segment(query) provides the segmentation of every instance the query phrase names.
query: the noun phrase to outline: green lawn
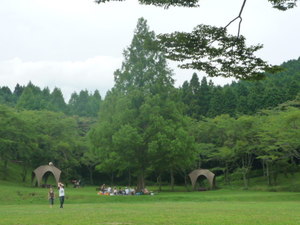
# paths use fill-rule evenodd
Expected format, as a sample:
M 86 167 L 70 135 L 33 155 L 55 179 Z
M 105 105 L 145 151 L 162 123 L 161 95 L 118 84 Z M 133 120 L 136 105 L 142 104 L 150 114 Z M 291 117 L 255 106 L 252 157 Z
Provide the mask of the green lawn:
M 205 224 L 209 225 L 218 224 L 260 224 L 264 225 L 269 224 L 276 224 L 280 225 L 293 224 L 300 224 L 300 217 L 299 213 L 300 207 L 298 202 L 226 202 L 213 201 L 209 202 L 171 202 L 131 203 L 81 204 L 66 204 L 64 210 L 57 207 L 50 209 L 45 205 L 8 205 L 0 207 L 1 224 L 88 224 L 86 225 L 95 224 Z
M 0 182 L 0 225 L 38 225 L 55 224 L 59 225 L 92 224 L 180 224 L 205 224 L 210 225 L 231 224 L 245 225 L 249 224 L 274 225 L 300 224 L 300 193 L 294 192 L 270 192 L 248 191 L 221 190 L 202 192 L 163 192 L 153 196 L 100 196 L 96 195 L 95 187 L 89 187 L 78 189 L 70 188 L 66 188 L 66 193 L 67 197 L 64 208 L 60 210 L 57 198 L 53 209 L 49 208 L 47 198 L 47 189 L 36 188 L 19 186 L 4 182 Z

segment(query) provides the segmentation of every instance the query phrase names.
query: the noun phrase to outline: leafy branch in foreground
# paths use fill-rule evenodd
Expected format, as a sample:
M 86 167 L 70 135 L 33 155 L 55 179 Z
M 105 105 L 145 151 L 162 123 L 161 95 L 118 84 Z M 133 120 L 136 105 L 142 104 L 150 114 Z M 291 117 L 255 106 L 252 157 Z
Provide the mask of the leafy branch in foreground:
M 142 4 L 149 5 L 153 5 L 167 8 L 170 6 L 177 6 L 192 7 L 196 7 L 200 5 L 196 4 L 200 1 L 198 0 L 139 0 L 139 3 Z M 274 8 L 285 11 L 285 10 L 290 9 L 296 7 L 296 2 L 299 0 L 268 0 L 273 6 Z M 113 1 L 126 1 L 124 0 L 95 0 L 95 2 L 99 4 L 102 3 Z
M 247 0 L 242 0 L 242 5 L 239 14 L 224 27 L 220 28 L 208 25 L 199 25 L 190 33 L 180 32 L 176 32 L 169 34 L 162 34 L 158 36 L 161 47 L 165 53 L 166 57 L 172 60 L 182 62 L 179 68 L 186 68 L 204 71 L 208 76 L 213 77 L 219 76 L 228 77 L 233 77 L 238 79 L 257 80 L 261 79 L 265 77 L 265 72 L 269 72 L 273 73 L 281 71 L 280 67 L 276 66 L 272 66 L 262 59 L 253 54 L 264 46 L 259 44 L 247 47 L 245 41 L 245 37 L 240 35 L 240 31 L 242 20 L 242 13 Z M 140 4 L 160 6 L 167 8 L 170 6 L 176 6 L 197 7 L 198 0 L 139 0 Z M 282 11 L 295 7 L 298 0 L 268 0 L 274 7 Z M 239 19 L 238 32 L 236 36 L 227 34 L 227 27 Z M 94 0 L 98 3 L 112 1 L 123 1 L 121 0 Z
M 198 6 L 197 3 L 199 0 L 139 0 L 140 5 L 141 4 L 148 5 L 152 5 L 167 8 L 169 8 L 169 6 L 174 6 L 191 7 L 196 7 Z M 99 4 L 99 3 L 103 3 L 111 1 L 125 1 L 123 0 L 95 0 L 95 2 Z
M 207 25 L 199 25 L 190 33 L 180 32 L 176 32 L 169 34 L 162 34 L 158 36 L 161 45 L 165 52 L 167 58 L 176 61 L 184 62 L 178 67 L 194 69 L 206 72 L 208 76 L 213 77 L 217 76 L 230 77 L 234 77 L 238 79 L 260 79 L 264 77 L 264 72 L 274 70 L 276 71 L 277 67 L 273 67 L 254 55 L 254 52 L 262 48 L 262 45 L 256 45 L 247 47 L 245 43 L 245 39 L 241 34 L 239 37 L 227 34 L 226 28 L 220 28 Z
M 296 2 L 299 0 L 267 0 L 272 4 L 274 8 L 284 11 L 288 9 L 290 9 L 296 7 Z

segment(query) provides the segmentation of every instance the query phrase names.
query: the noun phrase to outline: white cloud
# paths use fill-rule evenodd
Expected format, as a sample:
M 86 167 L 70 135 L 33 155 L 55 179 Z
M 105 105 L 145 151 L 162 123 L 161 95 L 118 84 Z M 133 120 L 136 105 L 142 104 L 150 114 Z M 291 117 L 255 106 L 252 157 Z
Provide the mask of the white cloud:
M 82 90 L 88 90 L 90 93 L 98 89 L 102 97 L 105 97 L 106 92 L 112 88 L 114 84 L 114 79 L 113 74 L 116 69 L 120 68 L 123 59 L 121 58 L 106 56 L 98 56 L 82 61 L 25 61 L 19 58 L 0 62 L 0 86 L 8 86 L 13 91 L 17 83 L 21 85 L 27 85 L 30 81 L 41 88 L 49 87 L 51 91 L 55 87 L 60 88 L 66 100 L 68 100 L 74 91 L 78 92 Z M 177 63 L 171 62 L 168 64 L 173 68 L 174 72 L 175 86 L 178 87 L 182 85 L 185 80 L 190 80 L 194 71 L 190 70 L 183 70 L 176 67 Z M 217 78 L 212 79 L 215 84 L 223 84 L 231 82 L 233 79 Z
M 171 7 L 167 10 L 160 7 L 137 5 L 137 0 L 115 1 L 98 5 L 92 0 L 54 0 L 50 1 L 32 0 L 1 0 L 0 15 L 0 86 L 8 86 L 13 89 L 17 83 L 25 85 L 30 81 L 42 88 L 47 86 L 51 89 L 56 86 L 62 90 L 67 100 L 73 91 L 78 91 L 86 89 L 92 92 L 97 88 L 103 96 L 113 85 L 113 72 L 121 66 L 123 49 L 130 44 L 138 18 L 143 17 L 147 20 L 151 30 L 154 30 L 157 34 L 177 31 L 190 31 L 198 24 L 207 24 L 219 26 L 224 26 L 231 20 L 238 15 L 242 2 L 241 0 L 199 0 L 200 8 Z M 298 58 L 300 50 L 299 40 L 300 34 L 298 30 L 300 17 L 300 7 L 284 12 L 273 9 L 267 0 L 247 1 L 243 14 L 241 34 L 245 36 L 250 44 L 264 43 L 264 48 L 257 54 L 272 64 L 279 64 L 286 60 Z M 176 69 L 176 63 L 170 64 L 175 73 L 176 86 L 180 86 L 186 80 L 190 80 L 194 71 Z M 214 78 L 213 83 L 222 84 L 230 82 L 230 79 Z M 230 32 L 237 33 L 238 21 L 230 26 Z
M 10 60 L 0 62 L 0 74 L 1 86 L 8 86 L 12 91 L 16 84 L 25 85 L 30 81 L 34 84 L 42 88 L 47 87 L 51 89 L 57 87 L 61 89 L 66 99 L 69 99 L 71 93 L 75 91 L 78 92 L 86 89 L 90 91 L 99 90 L 103 98 L 106 92 L 112 87 L 114 82 L 113 77 L 113 72 L 121 66 L 122 59 L 108 56 L 96 56 L 98 57 L 91 58 L 84 61 L 37 61 L 33 62 L 27 61 L 17 58 Z

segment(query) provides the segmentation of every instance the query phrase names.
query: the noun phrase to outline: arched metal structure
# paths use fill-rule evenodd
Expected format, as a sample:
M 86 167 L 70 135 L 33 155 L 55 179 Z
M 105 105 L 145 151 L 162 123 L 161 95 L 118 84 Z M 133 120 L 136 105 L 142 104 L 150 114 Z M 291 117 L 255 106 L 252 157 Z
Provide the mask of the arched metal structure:
M 195 188 L 196 182 L 199 176 L 203 176 L 206 177 L 210 185 L 210 189 L 214 189 L 215 187 L 215 174 L 210 171 L 206 169 L 197 169 L 193 171 L 189 174 L 193 188 L 194 190 Z
M 32 174 L 32 182 L 35 176 L 37 180 L 38 186 L 41 186 L 43 177 L 47 172 L 51 172 L 54 176 L 57 184 L 59 182 L 61 173 L 61 170 L 52 165 L 44 165 L 35 169 Z

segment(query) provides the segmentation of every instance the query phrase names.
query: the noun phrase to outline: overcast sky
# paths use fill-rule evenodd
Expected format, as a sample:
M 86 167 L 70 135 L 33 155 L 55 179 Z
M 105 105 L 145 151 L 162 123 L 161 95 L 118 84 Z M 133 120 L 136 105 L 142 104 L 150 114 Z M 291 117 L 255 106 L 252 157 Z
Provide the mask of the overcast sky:
M 147 20 L 149 26 L 156 34 L 177 31 L 191 31 L 197 24 L 207 24 L 219 26 L 224 26 L 238 15 L 243 0 L 200 0 L 200 8 L 186 8 L 172 7 L 167 10 L 158 7 L 138 5 L 137 0 L 128 0 L 124 2 L 112 2 L 99 5 L 90 0 L 0 0 L 0 86 L 8 86 L 13 90 L 16 84 L 26 85 L 30 81 L 41 88 L 48 87 L 52 90 L 55 86 L 61 89 L 65 98 L 69 99 L 72 92 L 88 89 L 91 93 L 97 88 L 104 98 L 106 91 L 113 87 L 113 72 L 120 67 L 123 59 L 123 50 L 130 45 L 138 18 L 143 17 Z M 246 36 L 248 44 L 262 43 L 265 47 L 257 54 L 272 64 L 278 64 L 291 59 L 297 59 L 300 55 L 300 7 L 284 12 L 273 9 L 267 0 L 252 0 L 247 2 L 242 16 L 243 18 L 241 34 Z M 180 86 L 185 80 L 190 80 L 193 71 L 176 69 L 176 63 L 171 63 L 170 67 L 174 69 L 176 86 Z M 238 22 L 230 25 L 230 32 L 234 34 L 237 32 Z M 231 80 L 213 79 L 215 84 L 223 84 Z

